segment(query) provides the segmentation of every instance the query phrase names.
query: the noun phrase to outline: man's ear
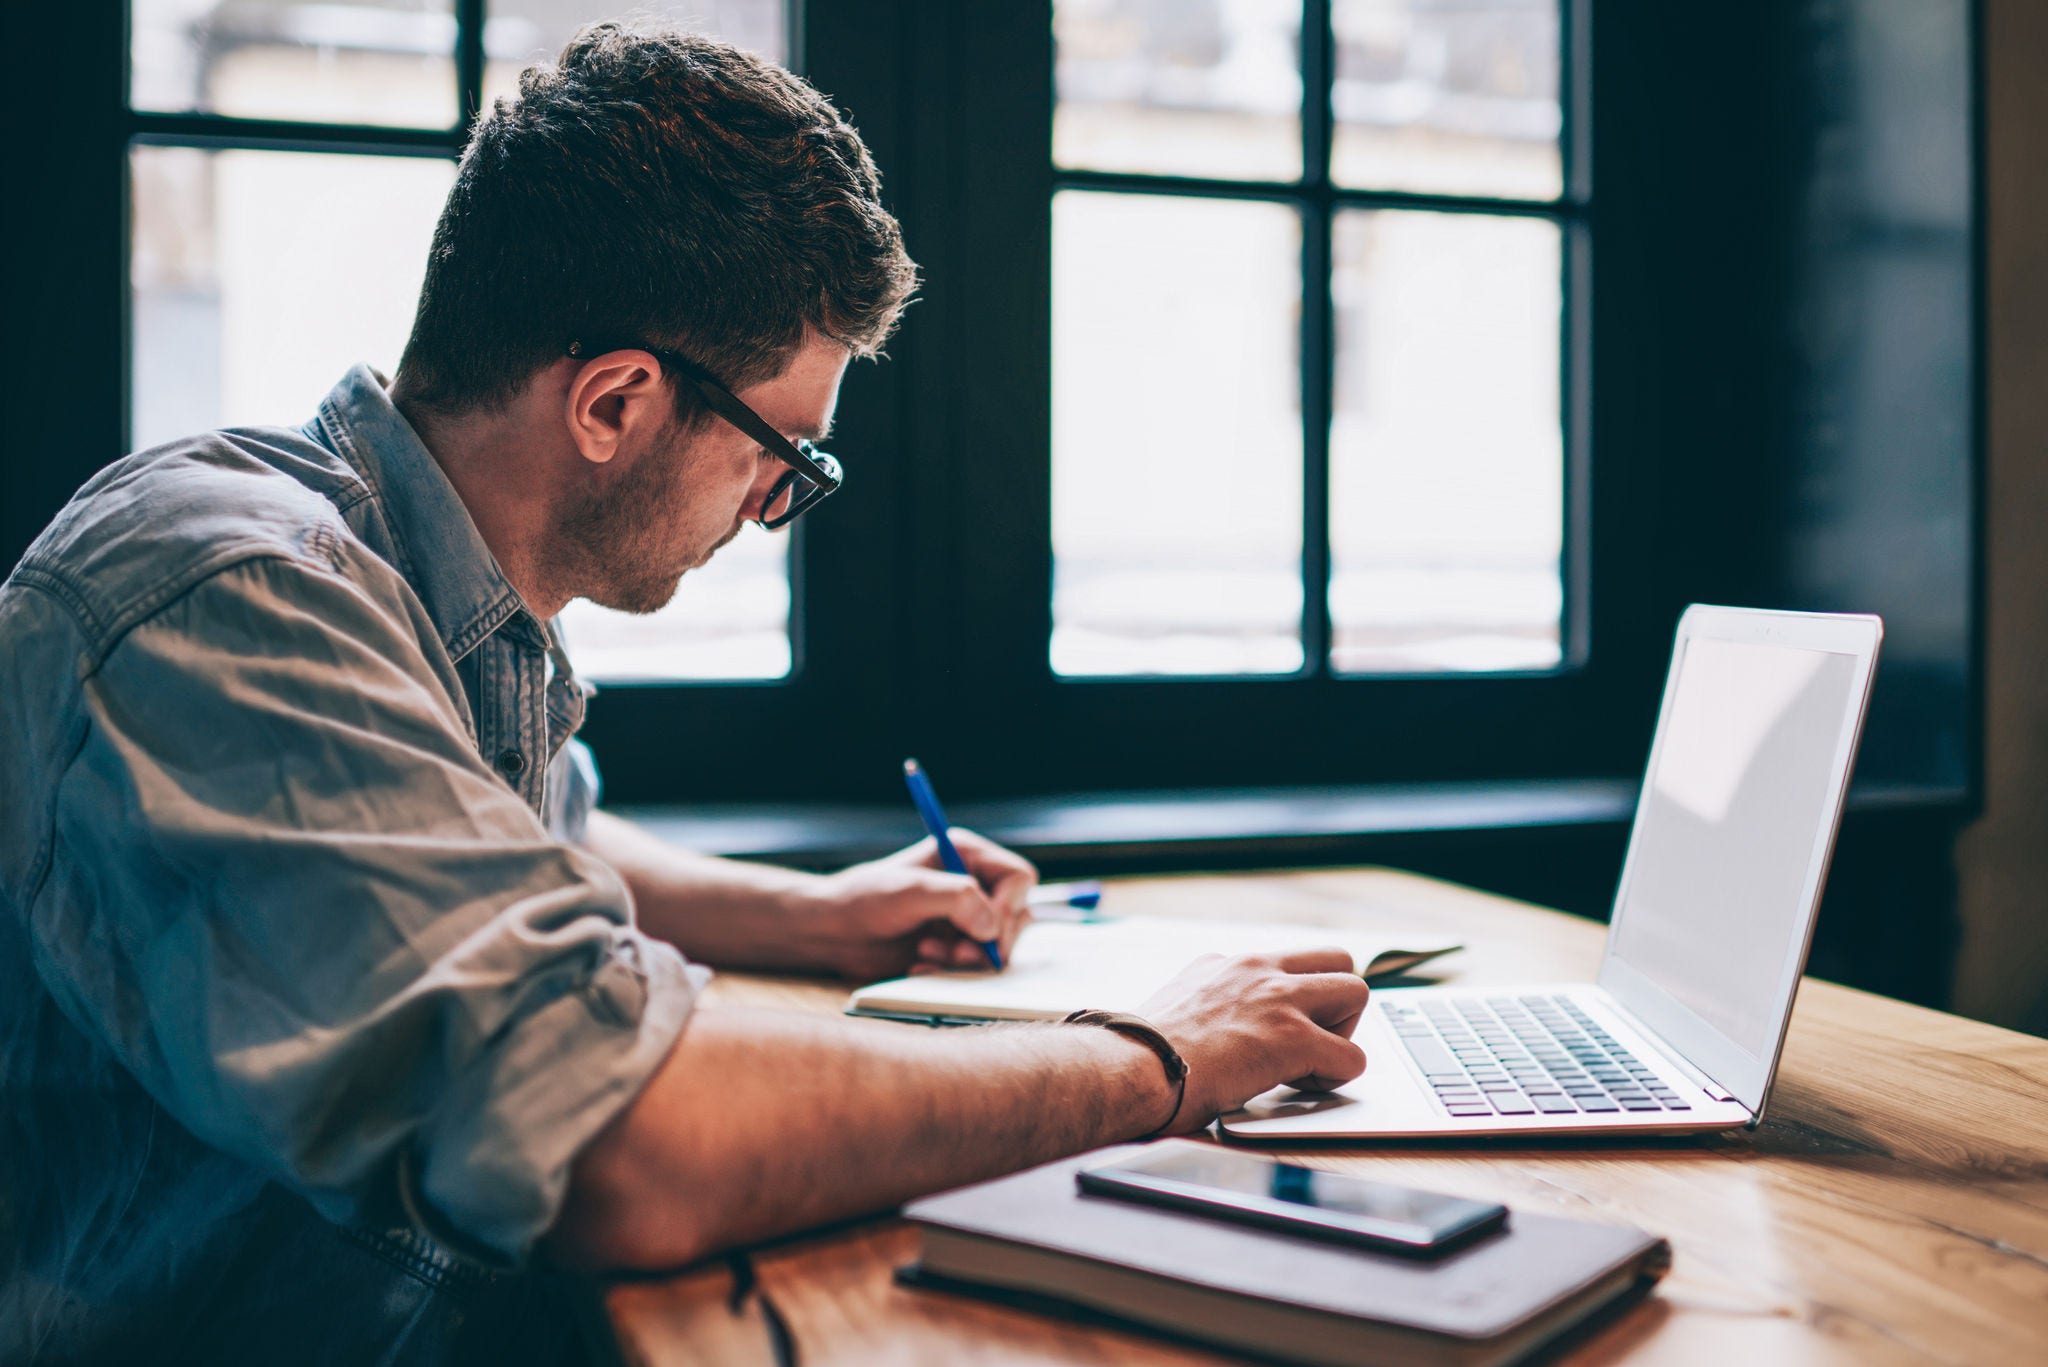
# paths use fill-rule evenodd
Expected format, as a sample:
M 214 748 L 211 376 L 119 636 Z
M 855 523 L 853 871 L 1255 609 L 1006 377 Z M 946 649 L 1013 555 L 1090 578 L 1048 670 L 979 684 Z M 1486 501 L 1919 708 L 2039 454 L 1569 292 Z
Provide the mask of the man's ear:
M 583 458 L 594 464 L 607 464 L 623 446 L 662 428 L 673 413 L 673 402 L 657 359 L 644 350 L 622 348 L 582 362 L 571 378 L 566 398 L 565 418 L 572 441 Z

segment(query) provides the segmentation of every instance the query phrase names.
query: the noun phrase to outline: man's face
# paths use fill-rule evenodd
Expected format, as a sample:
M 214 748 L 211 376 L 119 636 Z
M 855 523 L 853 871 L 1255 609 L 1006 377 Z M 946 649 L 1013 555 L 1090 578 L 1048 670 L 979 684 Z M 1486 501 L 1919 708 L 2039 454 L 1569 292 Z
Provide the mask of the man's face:
M 632 613 L 652 613 L 670 602 L 684 573 L 703 564 L 760 513 L 769 492 L 788 467 L 739 430 L 707 414 L 688 430 L 672 419 L 645 448 L 621 454 L 616 474 L 571 498 L 560 519 L 562 554 L 573 565 L 577 594 L 604 606 Z M 829 429 L 849 352 L 837 343 L 813 336 L 779 376 L 738 392 L 737 397 L 787 438 L 820 440 Z

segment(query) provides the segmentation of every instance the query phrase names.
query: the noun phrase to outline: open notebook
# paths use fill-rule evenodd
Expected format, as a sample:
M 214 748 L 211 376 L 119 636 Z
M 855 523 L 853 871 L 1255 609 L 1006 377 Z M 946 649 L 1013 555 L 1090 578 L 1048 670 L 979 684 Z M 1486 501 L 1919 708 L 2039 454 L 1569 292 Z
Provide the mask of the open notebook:
M 1276 923 L 1236 923 L 1131 917 L 1093 922 L 1036 922 L 1027 927 L 1015 944 L 1008 969 L 999 973 L 984 971 L 936 973 L 881 982 L 855 990 L 845 1008 L 848 1014 L 948 1023 L 1006 1020 L 1058 1019 L 1083 1008 L 1133 1011 L 1196 957 L 1210 952 L 1228 955 L 1333 945 L 1350 950 L 1358 971 L 1367 978 L 1396 974 L 1462 947 L 1455 942 L 1431 936 L 1404 937 L 1399 941 L 1332 928 Z

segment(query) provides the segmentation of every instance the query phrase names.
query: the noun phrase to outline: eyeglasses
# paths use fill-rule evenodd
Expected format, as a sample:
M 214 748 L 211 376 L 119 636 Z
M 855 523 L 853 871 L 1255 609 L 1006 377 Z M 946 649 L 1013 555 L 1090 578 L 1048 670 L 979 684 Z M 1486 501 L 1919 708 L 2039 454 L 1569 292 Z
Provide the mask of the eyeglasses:
M 772 487 L 757 521 L 764 529 L 773 530 L 789 525 L 802 513 L 839 488 L 843 482 L 843 468 L 837 460 L 808 441 L 791 442 L 744 403 L 709 372 L 676 352 L 636 342 L 602 350 L 634 349 L 646 352 L 693 385 L 708 407 L 722 419 L 758 442 L 788 468 Z M 602 353 L 580 341 L 572 341 L 566 354 L 579 358 Z

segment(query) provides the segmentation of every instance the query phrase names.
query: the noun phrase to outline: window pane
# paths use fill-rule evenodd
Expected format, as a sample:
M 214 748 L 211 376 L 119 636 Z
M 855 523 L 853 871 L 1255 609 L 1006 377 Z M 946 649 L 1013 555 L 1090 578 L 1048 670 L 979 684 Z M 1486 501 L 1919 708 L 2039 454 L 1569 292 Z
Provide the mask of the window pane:
M 788 536 L 750 525 L 705 566 L 686 575 L 674 600 L 657 614 L 634 616 L 604 609 L 583 600 L 572 603 L 563 614 L 564 633 L 578 671 L 593 680 L 618 682 L 681 679 L 765 679 L 785 677 L 790 671 Z
M 1463 0 L 1450 6 L 1425 0 L 1334 0 L 1332 18 L 1337 40 L 1332 177 L 1339 186 L 1521 198 L 1554 198 L 1562 192 L 1557 0 Z
M 491 0 L 485 36 L 487 56 L 484 97 L 485 109 L 500 97 L 516 95 L 518 72 L 537 62 L 552 62 L 572 35 L 587 23 L 625 15 L 666 21 L 689 31 L 713 36 L 781 63 L 787 59 L 787 0 L 645 0 L 631 7 L 601 0 Z
M 1295 180 L 1301 173 L 1300 0 L 1055 0 L 1054 23 L 1057 48 L 1054 153 L 1057 165 L 1080 169 L 1270 180 Z
M 132 205 L 131 296 L 134 355 L 131 440 L 139 447 L 225 425 L 302 423 L 351 364 L 367 361 L 389 374 L 408 336 L 434 225 L 452 178 L 452 163 L 439 159 L 139 147 L 131 153 Z
M 447 128 L 457 121 L 453 0 L 135 0 L 131 7 L 131 104 L 137 109 L 398 126 Z
M 1053 669 L 1063 675 L 1284 673 L 1300 669 L 1302 441 L 1298 365 L 1300 222 L 1293 208 L 1265 203 L 1069 191 L 1055 195 L 1053 210 Z
M 1476 671 L 1553 668 L 1561 662 L 1563 475 L 1560 406 L 1561 231 L 1555 223 L 1536 219 L 1388 211 L 1343 213 L 1335 224 L 1336 387 L 1331 442 L 1333 668 L 1346 672 Z

